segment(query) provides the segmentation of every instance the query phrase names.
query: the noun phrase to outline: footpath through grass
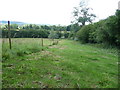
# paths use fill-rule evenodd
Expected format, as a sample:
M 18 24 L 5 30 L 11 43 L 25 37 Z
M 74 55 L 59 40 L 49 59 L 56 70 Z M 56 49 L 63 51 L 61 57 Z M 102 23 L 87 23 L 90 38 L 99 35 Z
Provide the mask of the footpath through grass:
M 58 45 L 51 46 L 47 49 L 36 53 L 32 53 L 21 57 L 17 57 L 13 59 L 4 61 L 2 66 L 3 70 L 3 79 L 2 84 L 3 88 L 117 88 L 118 84 L 118 58 L 116 50 L 98 48 L 88 45 L 79 44 L 79 43 L 74 41 L 68 40 L 61 40 Z

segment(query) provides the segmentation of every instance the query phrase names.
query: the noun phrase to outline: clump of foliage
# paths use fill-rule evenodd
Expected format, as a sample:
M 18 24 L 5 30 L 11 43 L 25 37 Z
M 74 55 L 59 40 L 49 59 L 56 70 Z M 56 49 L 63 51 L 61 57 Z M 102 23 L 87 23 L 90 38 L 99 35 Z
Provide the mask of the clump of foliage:
M 102 43 L 108 46 L 116 46 L 120 45 L 120 31 L 119 33 L 120 27 L 120 10 L 117 10 L 115 15 L 111 16 L 110 15 L 107 19 L 103 20 L 100 21 L 96 23 L 83 26 L 77 33 L 77 38 L 83 43 Z
M 79 7 L 74 7 L 74 11 L 73 12 L 75 21 L 74 19 L 74 22 L 80 24 L 82 26 L 86 25 L 87 21 L 89 23 L 93 23 L 91 22 L 95 19 L 96 15 L 92 13 L 91 14 L 92 8 L 88 8 L 85 1 L 81 1 L 79 5 Z
M 83 26 L 83 28 L 77 32 L 77 38 L 83 43 L 87 43 L 91 40 L 89 40 L 90 34 L 89 34 L 92 29 L 93 25 L 90 24 L 90 25 Z

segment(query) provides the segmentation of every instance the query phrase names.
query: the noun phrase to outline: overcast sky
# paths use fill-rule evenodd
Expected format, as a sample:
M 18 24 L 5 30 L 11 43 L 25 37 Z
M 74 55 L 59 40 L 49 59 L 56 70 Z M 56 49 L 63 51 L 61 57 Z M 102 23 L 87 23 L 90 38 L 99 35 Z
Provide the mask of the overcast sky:
M 7 20 L 18 21 L 30 23 L 39 24 L 52 24 L 59 25 L 57 24 L 64 25 L 69 25 L 72 19 L 73 6 L 74 7 L 75 7 L 79 5 L 79 2 L 82 0 L 0 0 L 0 20 Z M 106 18 L 111 15 L 113 15 L 118 7 L 118 1 L 120 1 L 120 0 L 86 0 L 90 2 L 88 2 L 89 7 L 93 8 L 94 15 L 95 13 L 97 17 L 96 21 L 102 19 Z

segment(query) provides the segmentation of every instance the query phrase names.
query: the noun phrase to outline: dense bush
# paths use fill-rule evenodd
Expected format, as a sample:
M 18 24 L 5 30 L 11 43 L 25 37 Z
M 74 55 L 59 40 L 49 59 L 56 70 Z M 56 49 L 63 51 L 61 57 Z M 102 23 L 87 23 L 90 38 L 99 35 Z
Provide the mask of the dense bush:
M 117 22 L 116 20 L 117 24 L 116 28 L 117 32 L 116 37 L 118 39 L 116 41 L 118 46 L 120 46 L 120 10 L 117 10 L 116 14 L 116 18 Z
M 92 25 L 90 23 L 89 25 L 83 26 L 83 28 L 77 32 L 77 36 L 78 40 L 79 40 L 83 43 L 89 43 L 89 37 L 90 35 L 89 34 L 92 29 Z
M 68 31 L 64 31 L 63 36 L 65 37 L 63 38 L 68 38 L 69 34 L 69 32 Z
M 111 16 L 110 15 L 107 19 L 99 21 L 99 22 L 92 24 L 87 25 L 82 27 L 77 33 L 77 35 L 76 35 L 80 42 L 81 41 L 83 43 L 104 43 L 106 45 L 112 46 L 116 46 L 120 45 L 120 10 L 117 10 L 115 15 Z
M 56 31 L 56 33 L 58 36 L 58 38 L 61 38 L 63 34 L 62 35 L 61 31 Z

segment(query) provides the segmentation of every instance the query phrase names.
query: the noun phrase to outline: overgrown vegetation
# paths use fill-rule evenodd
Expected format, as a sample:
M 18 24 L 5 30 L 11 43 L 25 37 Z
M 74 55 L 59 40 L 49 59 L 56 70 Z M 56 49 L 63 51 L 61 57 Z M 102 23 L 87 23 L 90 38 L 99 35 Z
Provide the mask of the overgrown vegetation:
M 77 33 L 77 36 L 78 40 L 79 40 L 83 43 L 101 43 L 101 44 L 103 43 L 108 46 L 119 46 L 120 44 L 120 10 L 117 10 L 115 15 L 111 16 L 104 20 L 99 21 L 99 22 L 83 26 Z

